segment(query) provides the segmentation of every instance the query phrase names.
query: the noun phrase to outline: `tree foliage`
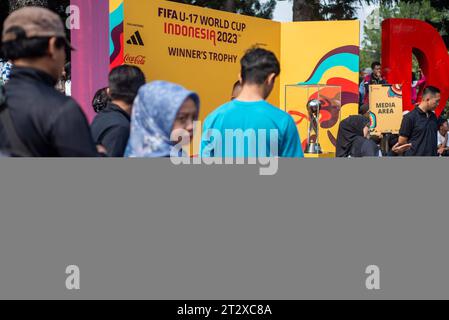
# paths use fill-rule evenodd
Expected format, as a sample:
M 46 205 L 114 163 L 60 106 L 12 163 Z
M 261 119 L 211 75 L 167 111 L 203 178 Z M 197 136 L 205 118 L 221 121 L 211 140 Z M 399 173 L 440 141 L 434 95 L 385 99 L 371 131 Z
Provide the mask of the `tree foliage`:
M 380 61 L 381 57 L 381 27 L 380 23 L 385 19 L 392 18 L 409 18 L 423 20 L 435 26 L 439 31 L 441 35 L 447 39 L 448 34 L 448 30 L 445 25 L 445 21 L 449 18 L 449 14 L 447 10 L 441 10 L 433 6 L 431 0 L 421 0 L 419 1 L 401 1 L 397 3 L 385 4 L 381 4 L 377 12 L 374 12 L 373 15 L 378 15 L 378 22 L 373 24 L 372 21 L 367 21 L 364 26 L 364 37 L 362 42 L 361 61 L 361 66 L 366 67 L 370 65 L 372 61 Z
M 370 0 L 366 1 L 360 0 L 293 0 L 293 21 L 306 21 L 329 20 L 347 20 L 356 19 L 357 10 L 364 4 L 371 4 L 380 0 Z
M 188 4 L 220 10 L 236 13 L 268 19 L 272 19 L 274 10 L 276 6 L 277 0 L 260 1 L 262 0 L 169 0 L 175 2 Z

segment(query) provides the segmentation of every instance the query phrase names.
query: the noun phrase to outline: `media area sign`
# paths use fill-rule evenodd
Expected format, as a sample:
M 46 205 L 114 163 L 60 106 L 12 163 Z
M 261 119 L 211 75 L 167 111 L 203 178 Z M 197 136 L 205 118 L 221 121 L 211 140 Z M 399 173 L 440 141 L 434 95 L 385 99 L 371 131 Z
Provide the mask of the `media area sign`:
M 378 135 L 384 133 L 390 133 L 397 134 L 399 131 L 403 115 L 402 94 L 402 85 L 371 85 L 369 89 L 370 101 L 371 133 Z

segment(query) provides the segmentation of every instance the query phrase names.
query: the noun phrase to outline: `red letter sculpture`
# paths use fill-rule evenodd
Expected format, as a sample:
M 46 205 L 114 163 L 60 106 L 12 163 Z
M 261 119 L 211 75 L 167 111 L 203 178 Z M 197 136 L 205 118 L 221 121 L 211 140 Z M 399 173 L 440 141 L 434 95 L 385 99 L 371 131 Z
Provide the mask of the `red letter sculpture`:
M 404 111 L 408 110 L 412 110 L 411 95 L 411 91 L 412 53 L 416 56 L 423 72 L 427 79 L 426 85 L 431 85 L 441 89 L 441 102 L 435 113 L 439 115 L 443 110 L 449 97 L 449 58 L 448 51 L 439 33 L 430 25 L 423 21 L 411 19 L 386 19 L 382 25 L 382 63 L 386 78 L 390 84 L 403 84 L 403 103 Z

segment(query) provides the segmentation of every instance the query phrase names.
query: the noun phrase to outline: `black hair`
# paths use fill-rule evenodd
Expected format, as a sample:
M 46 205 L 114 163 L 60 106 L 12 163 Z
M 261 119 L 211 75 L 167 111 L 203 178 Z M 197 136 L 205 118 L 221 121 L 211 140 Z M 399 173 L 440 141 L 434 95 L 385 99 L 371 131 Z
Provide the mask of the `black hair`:
M 64 70 L 66 74 L 66 80 L 71 80 L 71 63 L 69 62 L 65 64 L 64 69 Z
M 360 104 L 359 107 L 359 115 L 364 115 L 369 112 L 370 108 L 368 104 Z
M 104 109 L 106 107 L 110 100 L 110 98 L 108 95 L 107 91 L 107 87 L 100 89 L 96 92 L 94 97 L 92 101 L 92 106 L 95 112 L 98 113 Z
M 438 120 L 438 129 L 439 129 L 446 123 L 448 123 L 448 120 L 444 118 L 440 117 Z
M 437 88 L 433 86 L 428 86 L 424 89 L 423 93 L 423 97 L 429 95 L 434 96 L 439 93 L 441 92 L 440 89 Z
M 109 95 L 112 100 L 120 100 L 126 103 L 131 105 L 137 95 L 139 88 L 146 83 L 145 76 L 141 69 L 135 66 L 126 65 L 122 65 L 115 68 L 110 72 L 109 77 Z
M 7 30 L 8 33 L 14 33 L 17 39 L 10 41 L 4 42 L 2 45 L 2 52 L 4 56 L 7 60 L 14 60 L 24 58 L 38 58 L 43 57 L 48 54 L 49 42 L 52 37 L 37 37 L 27 38 L 25 31 L 22 27 L 14 26 Z M 56 44 L 55 44 L 58 49 L 61 48 L 66 47 L 66 40 L 62 37 L 57 37 Z
M 374 72 L 375 67 L 380 66 L 381 66 L 381 63 L 379 61 L 375 61 L 371 64 L 371 68 Z
M 414 72 L 412 72 L 412 82 L 416 81 L 417 80 L 416 75 L 416 73 Z
M 280 73 L 280 64 L 274 53 L 270 51 L 260 48 L 253 48 L 248 50 L 241 60 L 241 75 L 243 84 L 248 83 L 256 84 L 260 85 L 264 83 L 270 74 L 274 73 L 277 77 Z

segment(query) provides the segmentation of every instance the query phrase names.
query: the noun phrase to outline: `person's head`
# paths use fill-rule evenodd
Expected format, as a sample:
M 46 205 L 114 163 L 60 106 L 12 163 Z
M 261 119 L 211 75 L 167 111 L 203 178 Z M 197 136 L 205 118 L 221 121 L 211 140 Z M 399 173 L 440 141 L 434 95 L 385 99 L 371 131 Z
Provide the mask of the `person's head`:
M 369 132 L 370 120 L 366 117 L 359 115 L 352 115 L 342 121 L 340 124 L 337 137 L 336 156 L 339 157 L 346 157 L 350 154 L 353 143 L 358 139 L 363 138 L 369 138 Z
M 66 49 L 71 48 L 70 44 L 66 38 L 64 26 L 62 21 L 58 15 L 47 9 L 38 7 L 25 7 L 11 13 L 5 21 L 2 36 L 2 50 L 5 58 L 11 60 L 16 66 L 33 67 L 39 69 L 51 75 L 56 81 L 60 78 L 66 59 Z
M 241 92 L 242 90 L 242 85 L 240 81 L 238 81 L 234 83 L 232 92 L 231 96 L 231 100 L 233 100 L 237 98 Z
M 352 115 L 347 118 L 341 122 L 340 127 L 341 130 L 345 132 L 350 133 L 355 136 L 361 136 L 359 137 L 369 138 L 369 134 L 370 120 L 366 117 L 359 115 Z
M 273 52 L 260 48 L 253 48 L 248 50 L 241 60 L 241 72 L 240 74 L 242 86 L 250 85 L 254 85 L 263 89 L 264 99 L 268 98 L 274 86 L 276 78 L 280 73 L 280 63 Z
M 373 62 L 371 66 L 372 72 L 374 76 L 379 77 L 382 75 L 381 63 L 377 61 L 376 61 L 374 62 Z
M 200 101 L 197 94 L 188 90 L 181 86 L 176 84 L 163 81 L 155 81 L 145 85 L 140 89 L 137 97 L 134 103 L 131 124 L 131 134 L 127 149 L 126 155 L 132 157 L 164 157 L 169 156 L 172 146 L 178 143 L 182 145 L 190 143 L 193 137 L 194 127 L 194 122 L 198 119 Z M 172 141 L 172 137 L 177 139 L 177 141 Z
M 372 73 L 372 69 L 370 68 L 366 68 L 362 70 L 361 69 L 360 73 L 362 77 L 363 78 L 364 78 Z
M 107 92 L 108 92 L 107 87 L 100 89 L 96 92 L 94 97 L 92 101 L 92 106 L 95 112 L 98 113 L 104 109 L 107 105 L 110 100 L 110 99 Z
M 139 88 L 143 86 L 146 82 L 144 73 L 137 67 L 128 65 L 123 65 L 115 68 L 110 72 L 109 77 L 109 95 L 112 101 L 117 101 L 122 102 L 129 106 L 132 105 L 134 100 L 137 95 Z
M 198 105 L 194 98 L 188 97 L 183 103 L 180 108 L 178 112 L 172 129 L 172 133 L 178 130 L 182 130 L 188 134 L 188 139 L 182 140 L 186 142 L 191 142 L 193 138 L 194 130 L 194 122 L 198 120 Z M 181 142 L 181 138 L 180 140 L 176 142 Z
M 444 136 L 449 132 L 449 125 L 448 120 L 443 118 L 439 118 L 438 121 L 438 128 L 441 134 Z
M 370 111 L 369 104 L 367 103 L 363 103 L 365 104 L 360 104 L 359 107 L 359 115 L 365 116 L 368 117 L 369 115 L 369 109 Z
M 427 113 L 428 112 L 433 112 L 437 108 L 440 103 L 441 96 L 440 91 L 437 87 L 429 86 L 424 89 L 422 99 L 421 105 Z

